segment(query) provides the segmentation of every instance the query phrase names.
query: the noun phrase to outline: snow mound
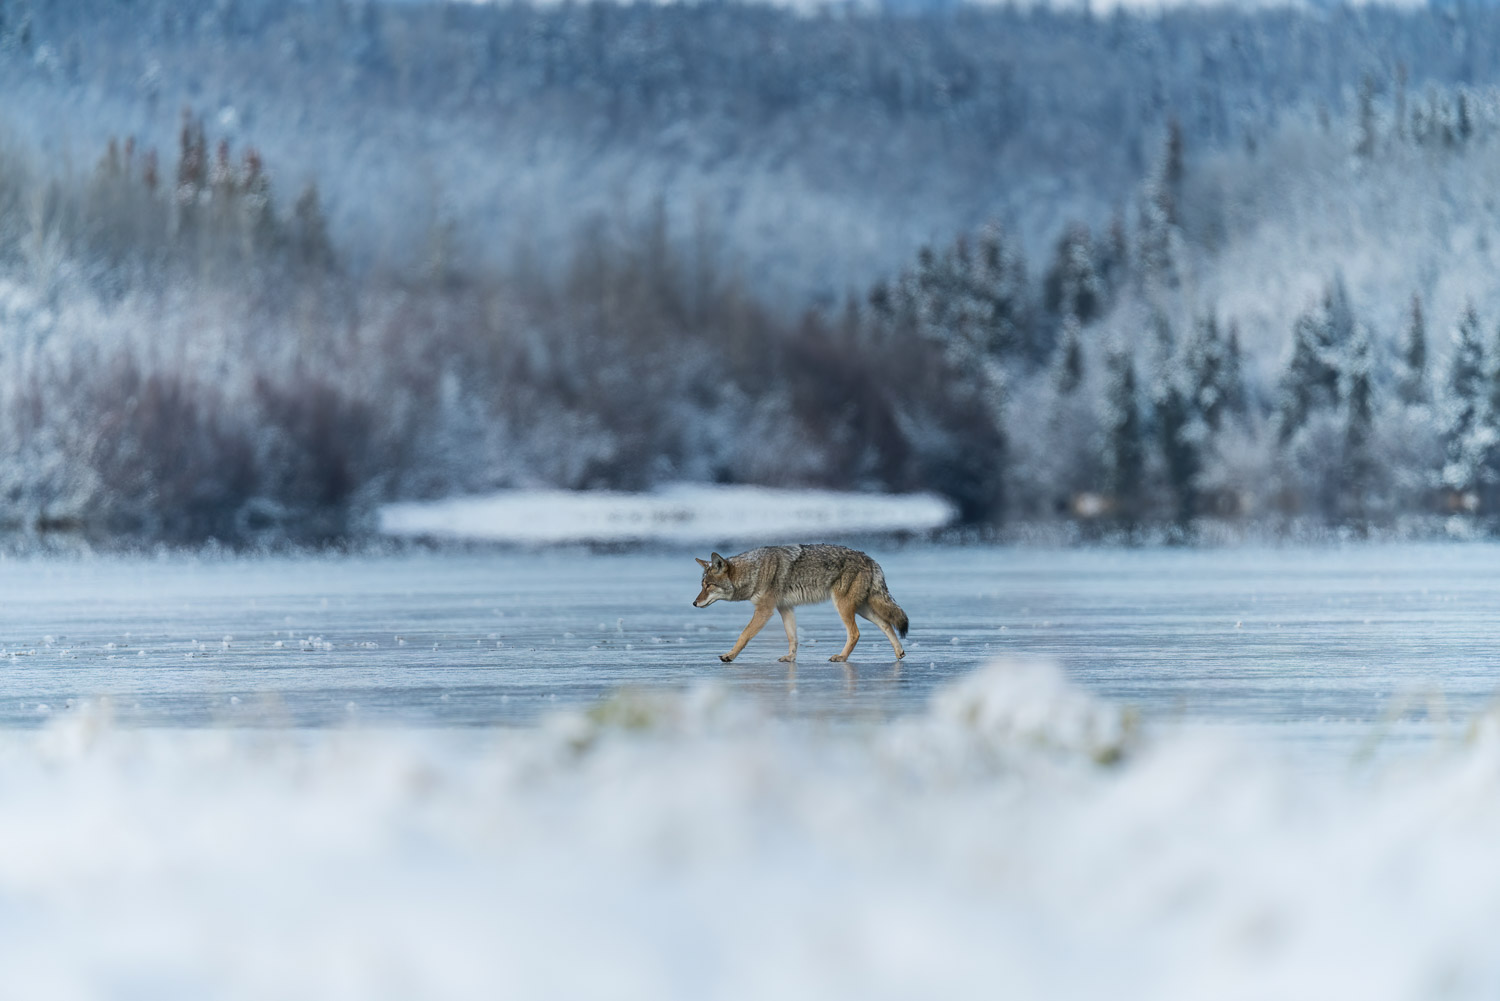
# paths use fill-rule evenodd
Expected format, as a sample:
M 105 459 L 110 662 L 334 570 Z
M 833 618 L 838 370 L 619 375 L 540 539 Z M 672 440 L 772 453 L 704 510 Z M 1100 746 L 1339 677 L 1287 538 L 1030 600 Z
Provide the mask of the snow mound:
M 603 491 L 504 491 L 485 496 L 385 505 L 379 512 L 379 530 L 388 535 L 538 544 L 645 541 L 688 543 L 723 539 L 766 540 L 817 535 L 931 531 L 951 524 L 958 514 L 951 503 L 933 494 L 887 495 L 745 486 L 721 486 L 681 484 L 644 494 Z
M 1054 666 L 998 662 L 940 693 L 923 716 L 883 727 L 794 726 L 734 706 L 722 686 L 627 694 L 536 728 L 485 732 L 133 730 L 114 725 L 104 702 L 58 718 L 39 731 L 0 731 L 0 962 L 14 997 L 365 998 L 873 999 L 923 997 L 1201 1001 L 1206 998 L 1492 998 L 1500 994 L 1500 862 L 1500 716 L 1481 717 L 1469 741 L 1385 774 L 1303 767 L 1223 735 L 1165 729 L 1136 745 L 1128 715 L 1072 687 Z
M 996 747 L 1023 747 L 1085 755 L 1102 763 L 1114 762 L 1124 754 L 1135 731 L 1133 713 L 1102 701 L 1071 684 L 1058 666 L 1047 662 L 999 660 L 935 694 L 927 719 L 943 731 L 971 734 Z

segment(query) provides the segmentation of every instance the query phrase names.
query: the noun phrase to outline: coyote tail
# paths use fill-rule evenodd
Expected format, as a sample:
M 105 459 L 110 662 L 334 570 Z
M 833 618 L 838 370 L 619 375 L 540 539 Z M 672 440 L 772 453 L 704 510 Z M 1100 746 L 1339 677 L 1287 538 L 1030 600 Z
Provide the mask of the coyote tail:
M 871 608 L 894 627 L 902 638 L 906 637 L 909 625 L 908 616 L 893 600 L 886 589 L 882 587 L 878 593 L 872 595 L 869 601 Z

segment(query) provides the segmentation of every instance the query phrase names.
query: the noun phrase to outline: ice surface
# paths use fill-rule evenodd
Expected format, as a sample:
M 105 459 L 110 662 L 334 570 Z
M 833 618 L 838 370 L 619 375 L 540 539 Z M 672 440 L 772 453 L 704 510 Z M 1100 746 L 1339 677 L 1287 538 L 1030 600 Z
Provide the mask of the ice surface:
M 680 484 L 643 494 L 602 491 L 507 491 L 481 497 L 393 504 L 380 509 L 380 530 L 386 534 L 528 543 L 601 542 L 654 540 L 679 544 L 727 539 L 761 540 L 835 533 L 927 532 L 951 524 L 957 512 L 949 502 L 933 494 L 887 495 L 757 487 Z
M 743 603 L 694 609 L 704 546 L 609 554 L 572 550 L 430 553 L 352 558 L 0 560 L 0 726 L 40 726 L 39 703 L 64 713 L 69 702 L 111 695 L 117 721 L 134 725 L 346 726 L 351 701 L 362 725 L 464 726 L 532 722 L 540 712 L 592 703 L 623 686 L 661 690 L 717 679 L 776 717 L 876 722 L 923 710 L 932 691 L 999 655 L 1055 658 L 1077 684 L 1150 717 L 1235 725 L 1347 751 L 1370 741 L 1451 731 L 1489 703 L 1500 684 L 1500 635 L 1492 625 L 1500 593 L 1500 549 L 1490 545 L 1218 550 L 1056 550 L 868 543 L 912 623 L 907 659 L 898 663 L 878 632 L 867 628 L 847 668 L 826 663 L 844 634 L 830 605 L 807 607 L 798 615 L 802 662 L 793 669 L 777 662 L 786 640 L 774 621 L 730 668 L 718 663 L 751 614 Z

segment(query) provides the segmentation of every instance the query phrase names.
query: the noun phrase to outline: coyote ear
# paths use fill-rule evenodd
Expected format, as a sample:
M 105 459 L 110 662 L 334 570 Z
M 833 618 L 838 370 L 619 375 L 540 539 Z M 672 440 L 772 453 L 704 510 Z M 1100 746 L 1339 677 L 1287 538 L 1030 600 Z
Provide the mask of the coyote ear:
M 695 558 L 695 562 L 705 569 L 709 568 L 711 565 L 709 561 L 704 560 L 700 558 Z
M 722 568 L 726 562 L 724 558 L 719 553 L 713 552 L 711 555 L 712 566 L 716 569 Z

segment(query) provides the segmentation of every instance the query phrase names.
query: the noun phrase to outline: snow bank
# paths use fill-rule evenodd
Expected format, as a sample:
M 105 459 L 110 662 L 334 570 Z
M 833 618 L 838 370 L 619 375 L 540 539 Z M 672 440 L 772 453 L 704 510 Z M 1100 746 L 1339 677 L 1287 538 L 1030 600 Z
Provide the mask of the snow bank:
M 579 542 L 652 541 L 687 543 L 725 539 L 748 540 L 802 539 L 835 534 L 930 531 L 951 524 L 957 511 L 948 501 L 931 494 L 885 495 L 740 486 L 681 485 L 644 494 L 615 492 L 506 491 L 487 496 L 386 505 L 379 512 L 380 531 L 390 535 L 540 544 Z
M 115 728 L 97 707 L 36 732 L 0 732 L 0 964 L 16 997 L 287 998 L 1025 998 L 1488 998 L 1500 993 L 1500 861 L 1500 733 L 1487 721 L 1467 745 L 1388 774 L 1298 769 L 1248 747 L 1184 732 L 1137 736 L 1124 713 L 1068 686 L 1054 668 L 1002 662 L 938 697 L 927 714 L 880 729 L 831 731 L 766 720 L 711 686 L 682 695 L 632 694 L 531 730 L 492 733 L 144 731 Z

